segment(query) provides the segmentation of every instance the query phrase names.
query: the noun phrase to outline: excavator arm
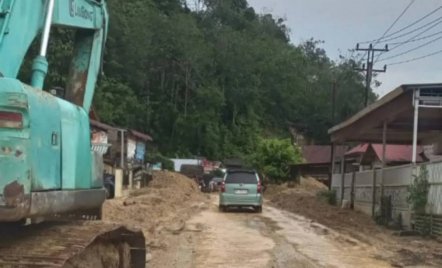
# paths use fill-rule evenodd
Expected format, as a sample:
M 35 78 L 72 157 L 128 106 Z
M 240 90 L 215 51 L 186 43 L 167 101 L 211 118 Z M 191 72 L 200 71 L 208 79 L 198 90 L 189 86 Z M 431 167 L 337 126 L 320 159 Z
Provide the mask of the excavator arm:
M 49 18 L 50 26 L 77 28 L 74 52 L 66 87 L 66 100 L 83 107 L 88 112 L 93 98 L 95 85 L 100 71 L 104 46 L 106 38 L 108 23 L 108 15 L 105 0 L 0 0 L 0 76 L 11 78 L 16 78 L 29 47 L 39 33 L 43 33 L 40 54 L 34 61 L 33 68 L 32 86 L 41 89 L 48 70 L 48 65 L 45 54 L 47 47 L 47 39 L 49 35 L 50 28 L 45 27 L 45 23 Z

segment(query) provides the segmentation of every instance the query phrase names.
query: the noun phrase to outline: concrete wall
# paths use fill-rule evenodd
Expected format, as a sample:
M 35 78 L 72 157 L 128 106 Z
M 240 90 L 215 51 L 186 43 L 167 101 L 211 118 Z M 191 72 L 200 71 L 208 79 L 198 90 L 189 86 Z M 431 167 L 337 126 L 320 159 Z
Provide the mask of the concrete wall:
M 413 214 L 411 206 L 407 201 L 408 191 L 408 186 L 413 183 L 413 174 L 420 175 L 424 167 L 428 170 L 428 180 L 430 184 L 428 199 L 427 213 L 438 215 L 442 215 L 442 162 L 432 162 L 418 165 L 414 170 L 411 165 L 392 167 L 384 169 L 383 182 L 382 179 L 382 170 L 374 170 L 359 172 L 352 174 L 345 174 L 344 185 L 344 199 L 350 200 L 354 205 L 354 209 L 372 215 L 373 205 L 375 208 L 375 214 L 379 209 L 382 185 L 384 190 L 384 196 L 391 196 L 393 208 L 393 218 L 397 217 L 401 214 L 404 226 L 411 226 Z M 332 180 L 332 189 L 336 190 L 338 202 L 340 202 L 341 194 L 341 174 L 334 174 Z M 373 202 L 373 195 L 375 198 Z

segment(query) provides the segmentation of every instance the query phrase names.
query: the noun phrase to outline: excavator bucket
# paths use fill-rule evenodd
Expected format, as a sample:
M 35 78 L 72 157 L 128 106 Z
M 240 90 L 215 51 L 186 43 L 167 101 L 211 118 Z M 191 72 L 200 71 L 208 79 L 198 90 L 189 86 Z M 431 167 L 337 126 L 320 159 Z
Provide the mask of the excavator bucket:
M 0 267 L 17 268 L 45 267 L 61 268 L 85 267 L 81 265 L 87 263 L 99 268 L 144 268 L 146 261 L 145 239 L 141 230 L 134 230 L 118 225 L 99 222 L 79 222 L 59 223 L 45 223 L 28 226 L 0 227 Z

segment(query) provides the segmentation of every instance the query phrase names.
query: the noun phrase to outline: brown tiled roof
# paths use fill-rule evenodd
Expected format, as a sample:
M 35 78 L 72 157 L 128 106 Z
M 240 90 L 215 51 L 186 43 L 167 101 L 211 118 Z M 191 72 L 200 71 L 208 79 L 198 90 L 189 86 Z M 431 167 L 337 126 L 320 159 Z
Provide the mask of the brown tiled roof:
M 331 163 L 331 146 L 324 146 L 315 145 L 311 146 L 303 146 L 302 149 L 302 156 L 305 160 L 304 164 L 324 164 Z M 342 157 L 348 148 L 348 146 L 336 146 L 335 157 L 338 158 Z

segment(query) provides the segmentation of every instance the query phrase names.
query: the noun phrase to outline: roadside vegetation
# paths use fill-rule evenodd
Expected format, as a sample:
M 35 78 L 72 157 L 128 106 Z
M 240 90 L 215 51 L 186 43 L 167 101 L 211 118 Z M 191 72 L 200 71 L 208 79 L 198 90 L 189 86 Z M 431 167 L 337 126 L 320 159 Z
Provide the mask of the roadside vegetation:
M 171 157 L 188 157 L 192 155 L 201 155 L 213 160 L 248 157 L 257 150 L 262 138 L 289 138 L 289 127 L 293 127 L 320 142 L 328 142 L 327 130 L 331 125 L 331 86 L 338 76 L 342 82 L 337 89 L 336 120 L 341 121 L 361 109 L 364 101 L 364 78 L 361 73 L 353 70 L 353 62 L 344 58 L 335 61 L 329 58 L 321 47 L 321 41 L 309 40 L 296 45 L 290 41 L 290 30 L 286 27 L 284 19 L 267 14 L 259 14 L 244 0 L 203 0 L 200 6 L 188 6 L 180 0 L 107 0 L 110 17 L 109 35 L 104 58 L 104 75 L 100 79 L 93 105 L 103 123 L 136 129 L 151 135 L 163 155 Z M 70 29 L 54 29 L 49 46 L 50 72 L 46 81 L 46 87 L 66 87 L 63 75 L 68 73 L 74 35 Z M 30 49 L 20 78 L 28 77 L 34 54 L 38 53 L 38 40 Z M 371 100 L 377 97 L 371 92 Z
M 266 139 L 260 141 L 255 152 L 251 157 L 251 164 L 255 167 L 265 176 L 267 182 L 272 183 L 280 184 L 287 181 L 290 176 L 290 165 L 303 162 L 301 150 L 300 148 L 293 145 L 290 139 Z

